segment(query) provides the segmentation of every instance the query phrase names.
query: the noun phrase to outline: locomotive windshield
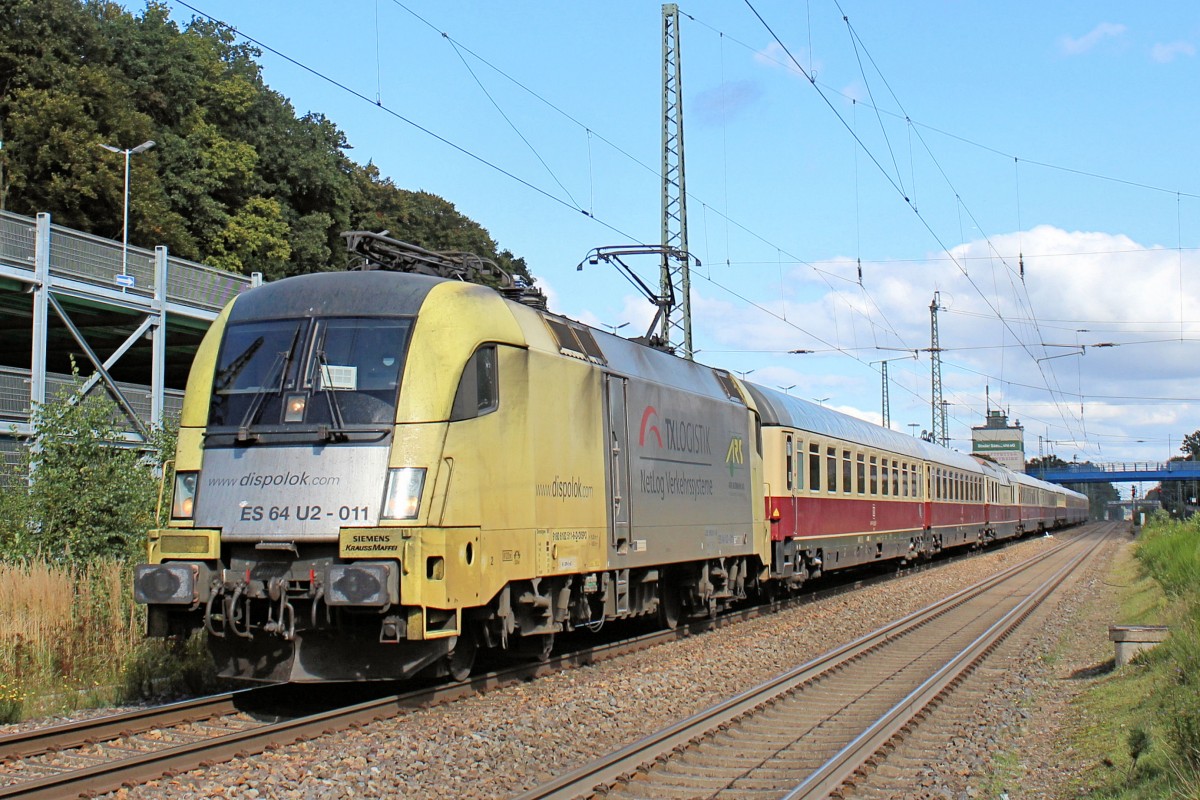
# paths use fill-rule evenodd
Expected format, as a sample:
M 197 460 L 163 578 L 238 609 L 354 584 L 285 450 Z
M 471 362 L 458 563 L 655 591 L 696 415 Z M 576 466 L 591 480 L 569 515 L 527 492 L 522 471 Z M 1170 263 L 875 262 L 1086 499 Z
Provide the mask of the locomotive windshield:
M 209 427 L 218 430 L 260 433 L 318 431 L 328 439 L 365 427 L 377 430 L 393 422 L 405 354 L 411 327 L 410 319 L 346 318 L 289 319 L 235 323 L 227 327 L 219 356 L 210 406 Z

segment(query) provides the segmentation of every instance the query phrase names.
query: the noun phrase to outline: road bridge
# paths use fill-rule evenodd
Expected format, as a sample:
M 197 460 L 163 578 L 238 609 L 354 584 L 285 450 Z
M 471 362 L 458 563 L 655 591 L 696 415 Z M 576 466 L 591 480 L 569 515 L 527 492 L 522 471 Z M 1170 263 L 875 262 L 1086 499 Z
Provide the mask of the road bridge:
M 18 450 L 13 428 L 19 436 L 30 433 L 30 408 L 53 397 L 56 390 L 71 383 L 72 359 L 78 367 L 86 391 L 108 392 L 121 409 L 130 439 L 141 439 L 148 427 L 179 411 L 190 365 L 202 336 L 225 303 L 257 281 L 251 278 L 171 256 L 164 246 L 149 250 L 129 246 L 123 262 L 123 244 L 53 224 L 48 213 L 32 218 L 0 211 L 0 327 L 4 344 L 0 351 L 0 450 L 10 461 Z
M 1200 480 L 1200 461 L 1169 461 L 1163 462 L 1072 463 L 1057 467 L 1039 468 L 1030 473 L 1035 477 L 1054 483 L 1110 483 Z

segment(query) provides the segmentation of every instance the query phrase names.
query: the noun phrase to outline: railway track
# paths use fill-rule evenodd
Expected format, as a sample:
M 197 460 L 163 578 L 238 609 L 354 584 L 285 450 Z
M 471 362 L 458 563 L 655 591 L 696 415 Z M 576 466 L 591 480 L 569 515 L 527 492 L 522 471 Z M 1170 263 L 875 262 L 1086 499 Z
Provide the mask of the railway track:
M 1094 528 L 1050 550 L 773 679 L 528 792 L 519 800 L 540 800 L 600 796 L 608 798 L 771 797 L 793 800 L 841 795 L 901 737 L 918 725 L 931 706 L 939 702 L 1100 546 L 1116 526 Z
M 778 602 L 686 624 L 673 631 L 659 631 L 561 654 L 543 663 L 508 666 L 483 673 L 464 682 L 421 687 L 302 715 L 294 713 L 276 721 L 265 721 L 262 708 L 287 708 L 286 687 L 270 686 L 233 692 L 152 708 L 0 736 L 0 800 L 55 798 L 101 793 L 193 769 L 397 715 L 411 709 L 432 706 L 520 682 L 569 667 L 596 663 L 661 644 L 855 589 L 890 577 L 882 576 L 851 581 Z

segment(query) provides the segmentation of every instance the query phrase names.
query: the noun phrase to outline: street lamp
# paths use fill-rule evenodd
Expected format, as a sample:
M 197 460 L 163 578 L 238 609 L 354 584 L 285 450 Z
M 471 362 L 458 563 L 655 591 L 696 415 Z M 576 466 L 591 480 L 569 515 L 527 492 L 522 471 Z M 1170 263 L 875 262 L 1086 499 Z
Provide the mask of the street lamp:
M 916 431 L 920 424 L 921 423 L 910 423 L 906 424 L 912 429 L 911 435 L 915 438 L 917 434 Z
M 737 372 L 742 380 L 746 380 L 747 376 L 755 372 L 755 369 L 751 369 L 746 371 L 734 370 L 734 372 Z
M 785 387 L 780 385 L 778 388 L 786 392 L 784 393 L 790 395 L 790 389 L 795 388 L 796 384 L 793 384 Z
M 824 398 L 813 398 L 813 400 L 823 407 L 825 402 L 831 398 L 829 396 Z
M 155 141 L 148 140 L 133 148 L 123 149 L 106 144 L 99 144 L 102 148 L 111 152 L 124 154 L 124 191 L 123 214 L 122 261 L 121 276 L 127 275 L 128 223 L 130 175 L 130 155 L 143 153 L 156 145 Z
M 609 328 L 611 333 L 615 335 L 617 331 L 629 325 L 629 322 L 625 322 L 618 325 L 614 325 L 605 323 L 605 327 Z

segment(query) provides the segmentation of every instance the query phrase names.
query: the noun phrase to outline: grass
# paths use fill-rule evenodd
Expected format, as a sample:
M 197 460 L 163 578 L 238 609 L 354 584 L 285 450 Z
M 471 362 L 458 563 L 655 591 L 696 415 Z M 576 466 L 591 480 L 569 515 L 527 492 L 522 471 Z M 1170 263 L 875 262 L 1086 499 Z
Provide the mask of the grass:
M 1084 764 L 1091 764 L 1076 795 L 1101 800 L 1152 800 L 1200 797 L 1200 523 L 1182 523 L 1156 519 L 1147 526 L 1132 556 L 1117 562 L 1109 580 L 1121 587 L 1121 622 L 1127 624 L 1167 624 L 1171 629 L 1169 641 L 1100 679 L 1077 703 L 1078 725 L 1072 741 Z
M 0 563 L 0 725 L 84 708 L 101 707 L 144 698 L 203 692 L 216 684 L 201 642 L 196 639 L 180 645 L 143 639 L 144 612 L 132 602 L 130 566 L 114 560 L 98 562 L 81 571 L 39 561 L 27 565 Z

